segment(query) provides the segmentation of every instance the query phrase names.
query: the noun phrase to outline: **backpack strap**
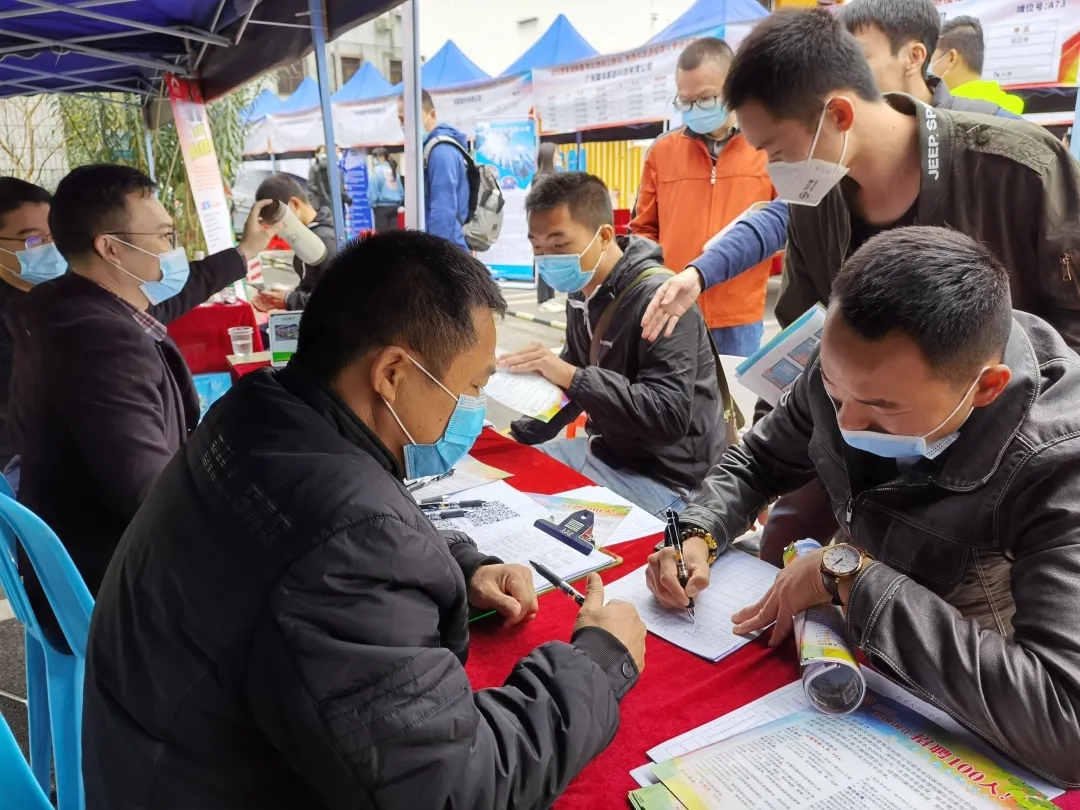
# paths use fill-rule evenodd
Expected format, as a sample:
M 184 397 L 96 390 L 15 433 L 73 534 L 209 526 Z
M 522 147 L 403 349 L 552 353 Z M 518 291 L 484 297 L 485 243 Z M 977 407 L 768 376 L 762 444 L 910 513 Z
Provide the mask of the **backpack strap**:
M 425 170 L 428 163 L 430 154 L 435 147 L 441 144 L 449 144 L 455 147 L 460 154 L 464 157 L 467 163 L 473 163 L 472 157 L 466 149 L 453 137 L 446 135 L 439 135 L 426 142 L 423 155 Z
M 622 301 L 628 292 L 650 277 L 659 275 L 674 276 L 673 272 L 661 265 L 642 270 L 604 309 L 594 329 L 589 354 L 589 365 L 597 365 L 603 336 L 614 317 Z M 732 430 L 741 429 L 745 424 L 745 419 L 731 395 L 719 354 L 711 335 L 706 327 L 709 345 L 714 361 L 716 378 L 722 401 L 724 421 Z M 733 442 L 729 436 L 729 444 Z

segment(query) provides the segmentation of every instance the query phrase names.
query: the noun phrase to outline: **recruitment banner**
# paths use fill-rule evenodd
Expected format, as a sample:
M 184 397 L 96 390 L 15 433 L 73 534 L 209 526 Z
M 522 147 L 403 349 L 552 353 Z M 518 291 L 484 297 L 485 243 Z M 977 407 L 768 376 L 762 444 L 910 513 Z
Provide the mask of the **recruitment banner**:
M 492 167 L 498 174 L 505 201 L 503 224 L 499 238 L 491 248 L 478 255 L 490 269 L 494 278 L 530 287 L 535 285 L 532 249 L 528 237 L 528 229 L 525 211 L 525 200 L 536 170 L 536 158 L 539 142 L 536 119 L 524 118 L 480 119 L 475 122 L 476 147 L 474 156 L 478 165 Z
M 234 247 L 235 243 L 230 212 L 212 138 L 208 118 L 198 85 L 169 74 L 168 88 L 175 125 L 190 187 L 208 250 L 211 254 Z
M 978 19 L 983 28 L 985 49 L 982 78 L 1008 85 L 1052 83 L 1077 84 L 1077 63 L 1080 52 L 1080 0 L 960 0 L 953 2 L 935 0 L 944 23 L 961 16 L 971 16 Z
M 525 119 L 530 115 L 534 102 L 532 81 L 526 75 L 444 91 L 435 91 L 431 93 L 440 123 L 448 124 L 462 131 L 471 139 L 476 138 L 476 124 L 479 119 L 512 118 Z
M 304 112 L 287 115 L 268 115 L 271 147 L 274 154 L 281 154 L 289 152 L 314 151 L 325 144 L 321 108 L 317 107 Z
M 599 128 L 668 120 L 673 114 L 673 102 L 676 94 L 675 75 L 678 56 L 691 39 L 683 39 L 660 44 L 621 54 L 602 56 L 563 66 L 532 70 L 533 88 L 536 108 L 544 134 L 564 133 Z
M 349 149 L 345 155 L 342 168 L 345 187 L 351 199 L 351 204 L 348 208 L 348 239 L 355 239 L 364 231 L 373 230 L 373 214 L 368 202 L 368 189 L 369 177 L 367 151 L 359 149 Z
M 404 139 L 403 132 L 397 114 L 397 96 L 368 101 L 333 105 L 333 112 L 335 135 L 338 145 L 354 148 L 402 144 Z

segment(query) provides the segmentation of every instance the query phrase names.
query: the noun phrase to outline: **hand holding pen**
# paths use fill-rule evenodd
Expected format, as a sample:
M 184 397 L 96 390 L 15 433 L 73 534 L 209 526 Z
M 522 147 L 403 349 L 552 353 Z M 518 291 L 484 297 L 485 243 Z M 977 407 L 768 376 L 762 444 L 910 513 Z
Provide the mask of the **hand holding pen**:
M 666 531 L 668 544 L 674 551 L 676 568 L 679 585 L 685 590 L 689 581 L 689 577 L 684 559 L 681 538 L 681 526 L 676 512 L 669 508 L 666 514 L 667 522 Z M 687 595 L 688 601 L 686 612 L 691 621 L 695 623 L 695 614 L 694 601 L 692 596 Z
M 704 542 L 694 536 L 684 542 L 682 536 L 682 524 L 678 518 L 672 521 L 669 515 L 666 528 L 664 544 L 648 558 L 646 577 L 649 589 L 665 607 L 673 609 L 687 609 L 694 605 L 694 598 L 709 586 L 710 572 L 708 564 L 709 551 Z M 678 557 L 682 557 L 682 570 L 680 573 Z

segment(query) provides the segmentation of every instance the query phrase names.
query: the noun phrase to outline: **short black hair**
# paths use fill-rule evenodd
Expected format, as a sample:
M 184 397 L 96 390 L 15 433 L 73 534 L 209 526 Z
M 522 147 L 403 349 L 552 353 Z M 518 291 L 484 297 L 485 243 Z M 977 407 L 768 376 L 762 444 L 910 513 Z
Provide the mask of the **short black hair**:
M 916 226 L 888 230 L 871 238 L 845 263 L 832 285 L 831 305 L 860 336 L 874 342 L 897 330 L 911 337 L 937 375 L 959 385 L 970 383 L 986 361 L 1000 359 L 1012 329 L 1012 306 L 1008 272 L 988 248 L 963 233 L 942 227 Z
M 108 164 L 92 164 L 75 168 L 61 180 L 53 197 L 49 217 L 49 225 L 55 243 L 60 253 L 69 261 L 93 254 L 95 237 L 105 233 L 123 233 L 129 222 L 128 195 L 136 192 L 148 197 L 156 188 L 154 181 L 138 170 L 127 166 Z
M 16 177 L 6 176 L 0 178 L 0 228 L 3 228 L 5 215 L 18 209 L 27 204 L 51 204 L 52 197 L 48 191 L 41 187 Z
M 851 90 L 862 100 L 875 101 L 880 98 L 871 70 L 858 43 L 833 14 L 823 10 L 782 9 L 759 22 L 741 44 L 734 58 L 724 86 L 723 95 L 729 108 L 735 110 L 751 99 L 758 102 L 776 119 L 801 121 L 812 127 L 817 122 L 828 94 L 838 90 Z
M 525 206 L 527 215 L 537 211 L 550 211 L 562 205 L 567 205 L 572 219 L 596 231 L 603 225 L 614 225 L 614 220 L 610 195 L 606 186 L 600 178 L 584 172 L 563 172 L 545 175 L 541 182 L 535 183 L 526 198 Z
M 893 56 L 897 55 L 901 47 L 911 42 L 922 43 L 927 51 L 922 70 L 925 75 L 938 42 L 941 27 L 940 14 L 932 0 L 854 0 L 840 7 L 840 19 L 850 33 L 856 34 L 861 30 L 872 27 L 878 28 L 888 38 Z
M 473 311 L 483 306 L 503 316 L 507 303 L 484 263 L 445 239 L 414 230 L 403 230 L 369 236 L 346 247 L 331 263 L 311 295 L 300 322 L 296 360 L 325 383 L 331 383 L 342 371 L 369 352 L 395 343 L 413 349 L 431 374 L 440 378 L 455 356 L 473 347 L 478 339 L 473 323 Z
M 686 71 L 694 70 L 707 61 L 716 61 L 726 64 L 733 58 L 733 52 L 729 45 L 722 39 L 714 37 L 703 37 L 692 42 L 680 53 L 677 64 L 678 69 Z
M 941 29 L 941 34 L 938 47 L 943 53 L 954 49 L 972 71 L 981 75 L 983 70 L 985 47 L 983 29 L 978 19 L 970 16 L 960 16 L 946 22 Z
M 310 204 L 310 199 L 299 182 L 293 175 L 286 173 L 275 173 L 264 179 L 257 188 L 255 195 L 256 200 L 273 199 L 286 206 L 290 199 L 295 197 L 306 203 Z

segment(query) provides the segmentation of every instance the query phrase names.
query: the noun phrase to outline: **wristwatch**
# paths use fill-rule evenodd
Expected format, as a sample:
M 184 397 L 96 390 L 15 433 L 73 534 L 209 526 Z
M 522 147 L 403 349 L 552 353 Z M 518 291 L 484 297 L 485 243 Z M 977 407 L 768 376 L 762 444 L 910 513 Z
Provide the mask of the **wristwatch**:
M 824 587 L 831 597 L 834 605 L 843 606 L 840 597 L 839 584 L 841 579 L 848 580 L 853 579 L 863 567 L 864 561 L 871 559 L 852 544 L 842 543 L 825 547 L 821 559 L 819 566 Z

